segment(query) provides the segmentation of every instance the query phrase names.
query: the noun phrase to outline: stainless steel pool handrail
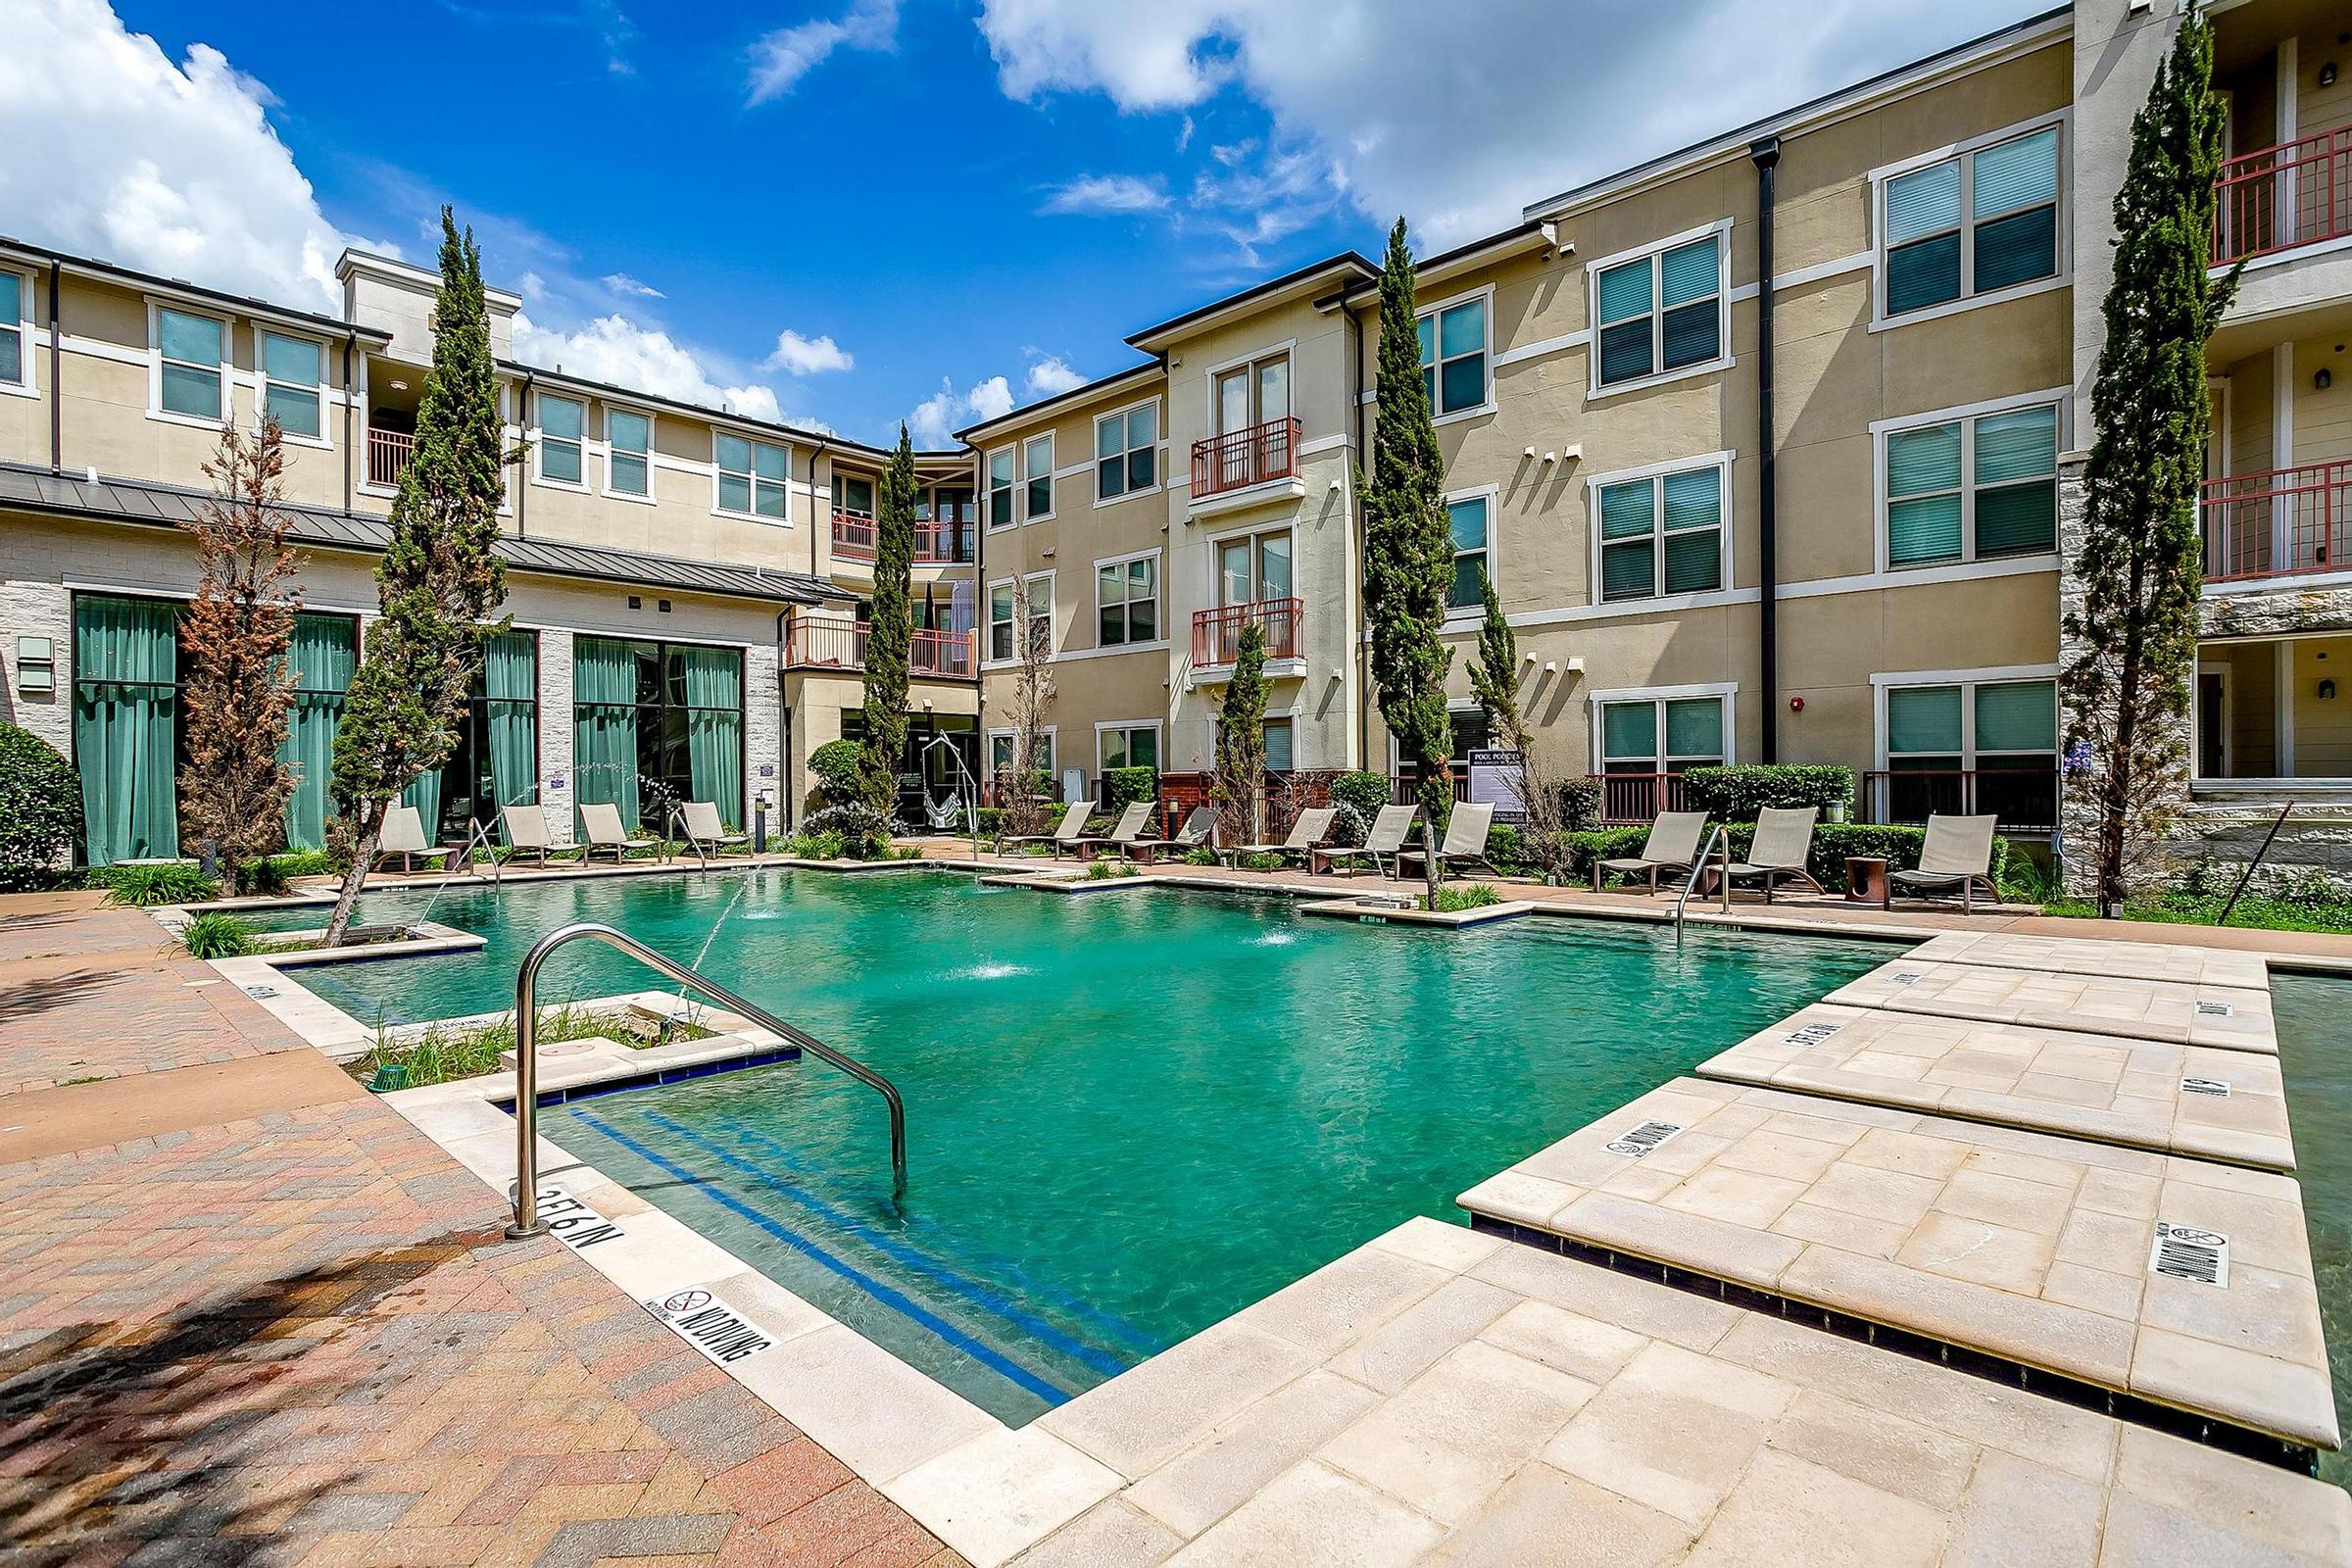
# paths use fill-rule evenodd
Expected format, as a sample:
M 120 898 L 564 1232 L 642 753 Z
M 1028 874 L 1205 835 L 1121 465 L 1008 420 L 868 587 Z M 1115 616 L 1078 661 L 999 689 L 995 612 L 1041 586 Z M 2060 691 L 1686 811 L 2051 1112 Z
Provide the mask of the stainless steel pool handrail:
M 546 1228 L 537 1217 L 537 1100 L 535 985 L 539 967 L 556 949 L 582 938 L 603 942 L 675 981 L 699 990 L 722 1006 L 743 1015 L 881 1093 L 888 1107 L 895 1199 L 904 1200 L 907 1188 L 904 1103 L 898 1091 L 886 1077 L 611 926 L 596 922 L 575 922 L 542 937 L 521 961 L 515 985 L 516 1055 L 516 1095 L 514 1111 L 517 1135 L 517 1157 L 513 1219 L 505 1233 L 512 1240 L 542 1234 Z
M 1730 913 L 1732 909 L 1730 872 L 1730 845 L 1727 826 L 1719 824 L 1712 829 L 1691 868 L 1690 879 L 1678 896 L 1674 915 L 1675 928 L 1678 944 L 1682 938 L 1686 906 L 1705 873 L 1710 856 L 1721 843 L 1721 863 L 1718 869 L 1723 912 Z

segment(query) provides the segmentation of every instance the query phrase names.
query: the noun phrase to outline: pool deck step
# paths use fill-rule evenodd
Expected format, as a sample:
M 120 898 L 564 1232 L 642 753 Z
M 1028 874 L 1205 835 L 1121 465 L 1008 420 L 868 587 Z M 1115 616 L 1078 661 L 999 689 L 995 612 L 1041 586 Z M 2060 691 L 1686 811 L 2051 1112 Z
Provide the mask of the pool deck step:
M 2036 971 L 2256 990 L 2268 989 L 2268 962 L 2261 954 L 2185 945 L 1952 930 L 1938 935 L 1912 951 L 1915 959 Z
M 2258 1054 L 2082 1032 L 1816 1004 L 1734 1046 L 1696 1068 L 1701 1077 L 1944 1115 L 2277 1171 L 2292 1171 L 2295 1161 L 2279 1063 Z
M 1458 1200 L 1478 1221 L 1525 1240 L 1713 1283 L 1726 1298 L 1767 1309 L 1806 1308 L 2025 1371 L 2024 1382 L 2096 1397 L 2140 1421 L 2191 1430 L 2294 1463 L 2300 1449 L 2339 1446 L 2299 1188 L 2286 1176 L 1896 1109 L 1687 1078 L 1672 1081 L 1465 1193 Z
M 2278 1055 L 2270 994 L 2264 989 L 2083 973 L 2061 973 L 1926 958 L 1916 952 L 1854 979 L 1823 999 L 1836 1004 L 2142 1039 L 2168 1040 L 2198 1047 Z

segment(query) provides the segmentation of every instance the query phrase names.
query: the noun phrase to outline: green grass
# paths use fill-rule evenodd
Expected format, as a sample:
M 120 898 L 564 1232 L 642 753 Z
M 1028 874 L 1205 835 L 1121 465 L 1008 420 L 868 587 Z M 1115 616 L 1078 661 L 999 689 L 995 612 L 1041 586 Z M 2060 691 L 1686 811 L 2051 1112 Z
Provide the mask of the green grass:
M 244 923 L 230 914 L 216 911 L 195 914 L 188 919 L 179 931 L 179 943 L 191 957 L 201 960 L 248 956 L 256 949 L 253 935 Z
M 1443 886 L 1438 889 L 1430 906 L 1433 912 L 1458 912 L 1493 906 L 1501 902 L 1499 891 L 1491 885 L 1479 883 L 1462 886 Z
M 2239 899 L 2227 923 L 2233 928 L 2352 935 L 2352 900 L 2248 896 Z M 2227 896 L 2175 891 L 2130 900 L 2120 913 L 2125 920 L 2190 925 L 2218 925 Z M 2043 913 L 2056 917 L 2093 919 L 2098 915 L 2094 905 L 2084 901 L 2066 899 L 2044 904 Z
M 495 1020 L 471 1024 L 434 1024 L 418 1037 L 403 1042 L 393 1040 L 379 1024 L 376 1046 L 345 1067 L 352 1076 L 366 1083 L 380 1066 L 395 1065 L 407 1068 L 406 1087 L 414 1088 L 501 1071 L 501 1055 L 515 1046 L 515 1021 L 511 1013 Z M 541 1046 L 598 1036 L 639 1048 L 704 1036 L 711 1032 L 690 1025 L 670 1023 L 649 1038 L 639 1033 L 632 1014 L 622 1011 L 601 1011 L 568 1004 L 540 1011 L 536 1042 Z
M 143 907 L 207 902 L 219 896 L 219 887 L 190 862 L 165 862 L 156 864 L 112 866 L 93 874 L 93 883 L 107 887 L 106 904 Z

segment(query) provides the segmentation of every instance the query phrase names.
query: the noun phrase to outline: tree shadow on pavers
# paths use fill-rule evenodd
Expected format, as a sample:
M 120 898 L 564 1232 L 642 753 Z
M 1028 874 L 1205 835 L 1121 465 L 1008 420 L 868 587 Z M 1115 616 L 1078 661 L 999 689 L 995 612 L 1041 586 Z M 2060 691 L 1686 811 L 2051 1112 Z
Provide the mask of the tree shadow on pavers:
M 74 1003 L 87 1003 L 106 990 L 121 983 L 122 976 L 109 972 L 71 971 L 0 986 L 0 1027 L 24 1022 Z
M 513 1314 L 382 1311 L 385 1298 L 493 1240 L 495 1230 L 443 1235 L 260 1283 L 147 1324 L 90 1323 L 57 1329 L 0 1350 L 0 1559 L 11 1566 L 64 1564 L 80 1553 L 136 1564 L 237 1565 L 298 1561 L 326 1533 L 387 1527 L 407 1505 L 399 1461 L 362 1458 L 375 1432 L 334 1423 L 324 1411 L 376 1405 L 405 1379 L 404 1363 L 450 1348 L 481 1348 L 514 1322 Z M 331 1366 L 305 1365 L 312 1356 L 332 1357 Z

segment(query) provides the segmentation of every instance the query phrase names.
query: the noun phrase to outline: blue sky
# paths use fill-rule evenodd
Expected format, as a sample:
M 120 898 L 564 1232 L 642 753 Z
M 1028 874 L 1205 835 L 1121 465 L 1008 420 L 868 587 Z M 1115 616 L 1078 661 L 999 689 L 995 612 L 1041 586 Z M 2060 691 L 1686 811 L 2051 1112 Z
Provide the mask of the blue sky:
M 1511 221 L 1523 202 L 1996 26 L 2032 9 L 2009 0 L 826 0 L 819 4 L 655 6 L 622 0 L 453 0 L 396 8 L 0 0 L 0 231 L 202 281 L 318 304 L 339 244 L 369 241 L 429 262 L 431 213 L 446 199 L 480 230 L 493 281 L 524 290 L 529 358 L 878 440 L 908 416 L 929 436 L 1133 362 L 1124 333 L 1252 280 L 1347 246 L 1376 251 L 1388 217 L 1403 211 L 1425 248 L 1452 244 Z

